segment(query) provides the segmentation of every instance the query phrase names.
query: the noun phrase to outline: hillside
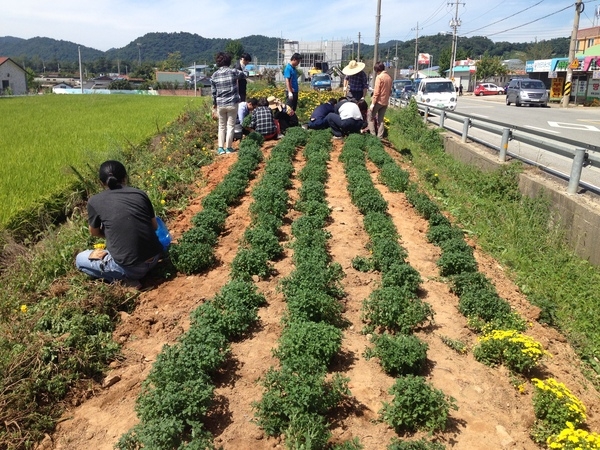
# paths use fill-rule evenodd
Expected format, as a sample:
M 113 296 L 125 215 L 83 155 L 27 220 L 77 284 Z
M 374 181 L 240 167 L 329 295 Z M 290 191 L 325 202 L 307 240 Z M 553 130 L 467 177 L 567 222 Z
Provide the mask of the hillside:
M 91 72 L 116 72 L 117 60 L 121 66 L 136 64 L 140 58 L 143 63 L 154 63 L 164 61 L 170 53 L 180 52 L 184 64 L 190 65 L 194 62 L 212 64 L 216 52 L 223 50 L 231 40 L 220 38 L 205 38 L 197 34 L 183 32 L 146 34 L 120 48 L 114 48 L 104 52 L 81 45 L 82 61 Z M 11 57 L 35 71 L 57 71 L 59 64 L 62 70 L 77 70 L 78 52 L 79 45 L 75 43 L 43 37 L 24 39 L 7 36 L 0 38 L 0 55 Z M 536 54 L 536 59 L 567 56 L 569 39 L 565 37 L 533 44 L 527 43 L 494 42 L 485 36 L 459 37 L 457 59 L 471 58 L 476 59 L 485 53 L 505 59 L 516 58 L 525 59 L 532 46 L 540 46 L 546 53 Z M 260 61 L 274 61 L 281 38 L 251 35 L 239 39 L 244 49 Z M 414 63 L 415 49 L 415 39 L 405 41 L 394 40 L 379 44 L 379 59 L 391 60 L 397 55 L 399 68 L 405 68 Z M 435 62 L 440 62 L 445 58 L 449 64 L 452 35 L 440 34 L 419 37 L 418 52 L 433 54 Z M 360 51 L 363 59 L 372 59 L 374 46 L 361 44 Z M 356 44 L 352 43 L 344 48 L 344 59 L 350 60 L 356 52 Z

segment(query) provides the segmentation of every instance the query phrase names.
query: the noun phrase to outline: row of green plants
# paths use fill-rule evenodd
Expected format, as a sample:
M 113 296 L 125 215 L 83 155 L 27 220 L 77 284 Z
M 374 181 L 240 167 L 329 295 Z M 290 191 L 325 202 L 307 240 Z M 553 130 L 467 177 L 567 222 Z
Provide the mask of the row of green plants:
M 202 204 L 203 209 L 192 218 L 193 227 L 182 235 L 169 249 L 169 255 L 174 266 L 179 271 L 186 274 L 199 273 L 211 267 L 216 261 L 214 253 L 217 240 L 224 228 L 225 221 L 229 213 L 229 208 L 237 202 L 244 194 L 247 187 L 263 157 L 260 147 L 263 137 L 256 133 L 251 133 L 240 145 L 238 159 L 223 180 L 203 199 Z
M 258 424 L 268 436 L 285 436 L 285 446 L 290 449 L 321 449 L 328 448 L 354 450 L 363 448 L 357 439 L 335 445 L 328 444 L 331 434 L 329 430 L 328 413 L 350 395 L 347 385 L 348 381 L 338 373 L 327 375 L 331 363 L 340 350 L 342 337 L 342 308 L 340 300 L 344 293 L 340 283 L 343 273 L 339 264 L 332 263 L 327 252 L 327 242 L 330 236 L 324 229 L 329 216 L 329 209 L 325 199 L 325 182 L 327 178 L 327 164 L 331 147 L 329 132 L 324 131 L 311 134 L 311 138 L 304 150 L 306 164 L 297 176 L 303 182 L 294 208 L 303 214 L 292 223 L 294 271 L 280 283 L 287 305 L 287 311 L 282 319 L 283 329 L 277 348 L 272 352 L 280 361 L 280 368 L 270 368 L 261 380 L 264 391 L 261 400 L 253 404 Z
M 200 449 L 213 448 L 213 437 L 204 424 L 211 410 L 216 372 L 228 357 L 230 341 L 242 339 L 248 329 L 258 321 L 258 308 L 266 303 L 264 296 L 258 292 L 252 281 L 256 266 L 240 263 L 239 255 L 251 250 L 262 252 L 262 238 L 251 242 L 245 238 L 232 264 L 231 279 L 214 298 L 203 303 L 192 313 L 190 329 L 172 346 L 165 346 L 144 383 L 136 404 L 136 411 L 141 422 L 120 438 L 117 447 L 122 450 L 146 448 L 167 449 Z M 251 207 L 252 220 L 251 229 L 279 224 L 269 230 L 273 237 L 287 210 L 286 186 L 292 171 L 291 159 L 297 145 L 302 145 L 306 133 L 301 129 L 296 133 L 291 133 L 274 148 L 265 168 L 265 174 L 253 190 L 254 202 Z M 239 158 L 223 181 L 205 198 L 203 212 L 209 211 L 207 218 L 216 216 L 210 211 L 212 204 L 233 204 L 245 191 L 250 175 L 262 158 L 259 145 L 261 139 L 242 140 L 239 152 Z M 215 232 L 214 221 L 209 219 L 197 219 L 194 227 L 204 232 Z M 186 257 L 192 265 L 194 257 L 205 261 L 204 256 L 191 254 Z M 222 198 L 225 192 L 232 196 L 227 202 Z M 270 188 L 275 195 L 265 195 Z M 220 214 L 219 223 L 224 221 Z
M 442 254 L 437 263 L 441 275 L 450 279 L 453 291 L 459 298 L 458 309 L 468 320 L 469 326 L 481 335 L 473 352 L 477 360 L 491 366 L 503 364 L 513 373 L 523 376 L 528 375 L 541 361 L 548 354 L 538 342 L 523 333 L 527 327 L 526 321 L 510 308 L 510 304 L 499 296 L 490 280 L 479 272 L 472 248 L 464 241 L 464 233 L 447 219 L 428 195 L 412 184 L 406 192 L 408 200 L 419 213 L 429 221 L 428 240 L 441 248 Z M 578 428 L 586 419 L 586 407 L 562 384 L 553 379 L 541 380 L 533 378 L 534 390 L 533 401 L 536 420 L 531 431 L 532 439 L 539 444 L 546 444 L 553 448 L 576 448 L 570 445 L 581 437 L 577 448 L 596 448 L 600 441 L 597 435 Z
M 95 243 L 88 230 L 84 203 L 78 200 L 71 204 L 56 202 L 55 208 L 65 220 L 62 224 L 48 225 L 59 220 L 52 207 L 42 204 L 30 214 L 21 216 L 23 223 L 9 233 L 0 233 L 2 253 L 0 260 L 0 402 L 0 420 L 7 425 L 0 429 L 0 448 L 21 449 L 32 448 L 36 442 L 52 431 L 63 410 L 65 397 L 76 395 L 76 401 L 101 380 L 109 363 L 119 356 L 119 345 L 112 340 L 112 333 L 122 311 L 131 312 L 135 306 L 138 295 L 124 288 L 93 281 L 75 270 L 74 259 L 76 254 Z M 142 188 L 154 184 L 149 190 L 156 212 L 165 218 L 182 208 L 191 192 L 189 185 L 197 175 L 199 167 L 213 160 L 212 153 L 202 149 L 211 147 L 216 129 L 214 123 L 202 108 L 185 108 L 177 119 L 165 125 L 157 121 L 153 126 L 161 131 L 165 140 L 180 136 L 178 147 L 155 145 L 159 139 L 136 143 L 132 140 L 127 147 L 114 152 L 109 157 L 124 161 L 130 176 L 130 184 Z M 102 189 L 97 180 L 97 168 L 90 165 L 78 172 L 84 199 Z M 169 265 L 163 265 L 152 273 L 155 278 L 169 277 Z M 158 166 L 165 175 L 158 184 L 153 176 Z
M 387 211 L 388 205 L 374 185 L 365 160 L 366 154 L 379 169 L 379 179 L 395 192 L 403 192 L 408 184 L 408 174 L 397 166 L 385 150 L 379 140 L 373 137 L 354 135 L 347 139 L 340 157 L 344 165 L 351 199 L 363 215 L 363 223 L 369 238 L 367 247 L 372 257 L 366 262 L 360 258 L 353 259 L 353 267 L 358 270 L 373 269 L 381 273 L 381 285 L 363 302 L 362 313 L 366 333 L 373 333 L 371 340 L 373 346 L 365 351 L 366 358 L 377 357 L 384 371 L 397 379 L 389 392 L 394 397 L 390 403 L 384 402 L 380 415 L 382 421 L 386 422 L 399 434 L 424 430 L 432 433 L 446 428 L 450 410 L 457 408 L 455 399 L 436 389 L 421 376 L 426 364 L 428 346 L 413 334 L 414 330 L 433 320 L 433 309 L 419 298 L 418 291 L 422 280 L 419 273 L 406 260 L 406 250 L 399 245 L 399 234 Z M 424 449 L 443 449 L 444 445 L 426 440 L 408 441 L 394 438 L 387 449 L 419 448 Z

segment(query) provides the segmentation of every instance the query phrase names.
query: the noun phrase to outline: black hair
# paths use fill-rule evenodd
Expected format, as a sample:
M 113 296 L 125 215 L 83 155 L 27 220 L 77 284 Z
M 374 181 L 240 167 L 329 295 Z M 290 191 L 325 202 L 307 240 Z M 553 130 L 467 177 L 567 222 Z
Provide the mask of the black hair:
M 229 53 L 223 52 L 218 52 L 215 58 L 216 63 L 217 67 L 226 67 L 230 66 L 232 57 Z
M 250 54 L 246 53 L 242 53 L 241 55 L 241 59 L 245 60 L 249 62 L 253 61 L 252 60 L 252 58 Z
M 362 114 L 368 110 L 368 106 L 365 100 L 363 99 L 362 99 L 357 102 L 358 107 Z
M 258 102 L 258 100 L 256 98 L 252 97 L 247 99 L 247 103 L 251 104 L 255 107 L 257 106 Z
M 338 100 L 334 98 L 331 98 L 327 101 L 332 105 L 336 105 L 338 101 Z
M 267 106 L 269 105 L 268 101 L 266 97 L 260 97 L 257 102 L 257 106 L 261 107 Z
M 112 160 L 108 160 L 101 164 L 99 171 L 99 178 L 102 183 L 107 186 L 112 190 L 121 186 L 121 184 L 125 181 L 127 177 L 127 173 L 125 168 L 123 164 L 118 161 Z
M 382 72 L 385 70 L 385 66 L 383 62 L 377 62 L 374 66 L 374 70 L 377 72 Z
M 294 53 L 291 57 L 290 59 L 293 60 L 301 61 L 302 60 L 302 56 L 298 53 Z

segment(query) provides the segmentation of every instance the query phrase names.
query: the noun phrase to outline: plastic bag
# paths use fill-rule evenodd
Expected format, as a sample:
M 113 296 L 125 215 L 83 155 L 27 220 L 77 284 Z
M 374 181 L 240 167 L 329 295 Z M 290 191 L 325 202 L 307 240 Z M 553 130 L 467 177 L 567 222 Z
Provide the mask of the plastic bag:
M 171 242 L 171 236 L 165 224 L 160 217 L 156 216 L 156 219 L 158 226 L 156 230 L 156 234 L 164 250 L 167 250 Z

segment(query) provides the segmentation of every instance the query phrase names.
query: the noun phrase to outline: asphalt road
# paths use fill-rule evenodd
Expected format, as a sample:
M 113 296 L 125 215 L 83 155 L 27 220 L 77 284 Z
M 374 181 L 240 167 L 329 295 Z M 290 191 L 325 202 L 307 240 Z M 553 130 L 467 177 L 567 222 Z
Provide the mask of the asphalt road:
M 479 97 L 467 94 L 459 97 L 456 112 L 482 118 L 500 122 L 520 128 L 525 128 L 545 132 L 552 136 L 560 136 L 580 142 L 600 146 L 600 108 L 577 106 L 561 107 L 557 104 L 553 104 L 548 107 L 528 106 L 517 107 L 513 105 L 506 106 L 504 95 L 494 95 Z M 508 146 L 509 153 L 533 162 L 543 168 L 547 168 L 560 173 L 567 177 L 571 173 L 572 159 L 555 154 L 539 148 L 511 140 Z M 584 166 L 581 176 L 582 181 L 597 188 L 600 193 L 600 164 Z M 469 136 L 488 142 L 498 148 L 501 144 L 499 136 L 473 127 L 469 129 Z M 447 119 L 445 125 L 462 131 L 462 123 Z M 600 159 L 600 151 L 595 153 Z

